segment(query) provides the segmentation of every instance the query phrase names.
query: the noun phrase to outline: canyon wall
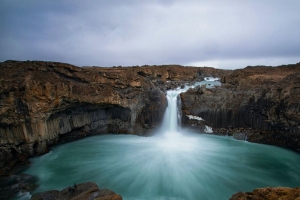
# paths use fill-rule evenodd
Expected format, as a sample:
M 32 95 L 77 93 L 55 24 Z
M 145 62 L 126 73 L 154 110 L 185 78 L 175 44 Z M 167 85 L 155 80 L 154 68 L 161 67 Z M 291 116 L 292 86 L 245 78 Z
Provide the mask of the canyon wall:
M 244 139 L 254 142 L 269 144 L 290 148 L 299 151 L 300 147 L 300 74 L 300 64 L 276 67 L 259 66 L 236 70 L 222 70 L 205 67 L 185 67 L 177 65 L 121 67 L 106 68 L 100 67 L 78 67 L 68 64 L 53 62 L 31 61 L 7 61 L 0 64 L 0 169 L 9 168 L 19 162 L 25 161 L 30 157 L 46 153 L 51 145 L 61 142 L 65 142 L 91 135 L 112 133 L 117 134 L 126 134 L 149 135 L 153 129 L 160 125 L 167 103 L 164 92 L 168 89 L 180 86 L 185 83 L 199 81 L 208 76 L 221 77 L 222 86 L 210 89 L 205 87 L 197 87 L 181 94 L 182 108 L 182 125 L 200 132 L 204 131 L 206 124 L 214 129 L 214 134 L 233 135 L 237 138 Z M 187 118 L 188 115 L 202 117 L 203 121 Z
M 145 135 L 160 124 L 167 104 L 164 91 L 169 88 L 176 87 L 183 81 L 193 81 L 200 80 L 206 76 L 218 76 L 229 72 L 211 68 L 184 67 L 177 65 L 121 67 L 106 68 L 96 67 L 78 67 L 68 64 L 53 62 L 31 61 L 22 62 L 18 61 L 7 61 L 0 63 L 0 154 L 0 168 L 8 168 L 19 162 L 26 161 L 28 157 L 46 153 L 50 145 L 90 135 L 111 133 L 116 134 L 132 134 Z
M 203 87 L 199 87 L 189 90 L 185 93 L 181 94 L 183 118 L 182 119 L 185 126 L 191 127 L 195 130 L 204 131 L 205 125 L 212 127 L 215 134 L 232 135 L 237 138 L 244 139 L 253 142 L 269 144 L 290 148 L 300 152 L 300 63 L 293 65 L 274 67 L 259 66 L 236 70 L 231 73 L 221 77 L 222 86 L 210 89 Z M 200 117 L 205 121 L 189 119 L 186 115 L 192 115 Z

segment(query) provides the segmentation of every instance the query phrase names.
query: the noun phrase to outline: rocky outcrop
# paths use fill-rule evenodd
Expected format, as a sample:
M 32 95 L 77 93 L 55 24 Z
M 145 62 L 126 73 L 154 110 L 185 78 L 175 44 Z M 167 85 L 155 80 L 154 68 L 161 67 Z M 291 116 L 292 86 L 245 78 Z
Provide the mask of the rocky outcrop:
M 273 200 L 277 199 L 284 200 L 300 200 L 300 188 L 284 188 L 286 187 L 271 188 L 267 187 L 269 188 L 262 188 L 256 189 L 251 192 L 244 192 L 246 193 L 240 192 L 238 193 L 233 195 L 230 199 L 231 200 Z
M 16 174 L 18 175 L 13 175 L 5 177 L 1 177 L 0 184 L 0 199 L 14 199 L 19 196 L 28 197 L 29 200 L 30 192 L 32 192 L 39 186 L 36 184 L 38 180 L 37 178 L 27 174 Z
M 248 67 L 244 69 L 234 70 L 231 74 L 223 76 L 221 80 L 223 84 L 222 86 L 210 89 L 205 87 L 199 87 L 189 90 L 185 93 L 181 94 L 183 118 L 183 124 L 187 126 L 194 123 L 194 129 L 203 131 L 205 125 L 212 126 L 215 134 L 221 134 L 246 133 L 248 141 L 275 145 L 289 148 L 300 151 L 300 63 L 294 65 L 271 67 L 260 66 L 254 67 Z M 187 117 L 187 115 L 191 115 L 203 118 L 205 121 L 196 123 Z
M 34 200 L 43 200 L 47 199 L 56 200 L 72 200 L 70 199 L 77 200 L 122 200 L 122 197 L 114 192 L 107 189 L 99 189 L 99 188 L 96 183 L 90 182 L 85 182 L 87 183 L 78 184 L 76 187 L 72 186 L 66 188 L 60 191 L 55 190 L 43 192 L 42 193 L 34 194 L 31 199 Z
M 12 166 L 19 162 L 26 162 L 28 157 L 46 153 L 50 145 L 91 135 L 112 133 L 117 134 L 134 134 L 143 135 L 147 134 L 162 121 L 163 114 L 167 104 L 164 92 L 167 88 L 171 88 L 179 85 L 184 81 L 190 81 L 200 80 L 205 76 L 218 76 L 228 72 L 216 69 L 210 68 L 183 67 L 178 65 L 131 67 L 115 67 L 111 68 L 89 67 L 78 67 L 64 63 L 33 61 L 20 62 L 16 61 L 7 61 L 0 64 L 0 155 L 0 169 Z

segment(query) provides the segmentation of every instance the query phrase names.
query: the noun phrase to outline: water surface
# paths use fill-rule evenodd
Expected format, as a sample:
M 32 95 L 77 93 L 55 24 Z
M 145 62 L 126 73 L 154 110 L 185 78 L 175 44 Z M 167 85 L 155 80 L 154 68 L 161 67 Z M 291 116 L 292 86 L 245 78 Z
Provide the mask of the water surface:
M 108 188 L 121 195 L 125 200 L 156 199 L 228 199 L 233 194 L 239 191 L 251 191 L 255 188 L 271 186 L 285 186 L 292 187 L 299 186 L 300 180 L 300 155 L 282 148 L 245 142 L 226 137 L 190 133 L 182 131 L 180 133 L 176 132 L 171 136 L 167 134 L 150 137 L 141 137 L 129 135 L 109 135 L 89 137 L 75 142 L 57 146 L 49 153 L 43 156 L 32 159 L 32 167 L 25 172 L 39 177 L 40 187 L 34 192 L 56 189 L 62 189 L 70 185 L 87 181 L 94 181 L 102 188 Z

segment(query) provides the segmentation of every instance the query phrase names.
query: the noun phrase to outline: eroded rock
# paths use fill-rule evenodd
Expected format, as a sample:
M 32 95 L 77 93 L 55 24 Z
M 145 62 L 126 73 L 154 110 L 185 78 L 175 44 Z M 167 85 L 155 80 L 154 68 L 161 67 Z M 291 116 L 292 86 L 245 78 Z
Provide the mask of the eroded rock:
M 60 191 L 56 190 L 53 190 L 35 194 L 32 196 L 31 200 L 72 200 L 122 200 L 122 197 L 114 192 L 110 190 L 106 189 L 100 189 L 96 183 L 92 182 L 85 182 L 87 183 L 83 183 L 76 185 L 76 189 L 74 186 L 70 186 Z
M 256 189 L 251 192 L 244 192 L 246 193 L 240 192 L 235 194 L 229 199 L 232 200 L 274 200 L 278 199 L 283 200 L 300 200 L 300 189 L 299 187 L 295 188 L 290 188 L 282 187 L 272 188 L 268 187 L 266 188 L 262 188 Z

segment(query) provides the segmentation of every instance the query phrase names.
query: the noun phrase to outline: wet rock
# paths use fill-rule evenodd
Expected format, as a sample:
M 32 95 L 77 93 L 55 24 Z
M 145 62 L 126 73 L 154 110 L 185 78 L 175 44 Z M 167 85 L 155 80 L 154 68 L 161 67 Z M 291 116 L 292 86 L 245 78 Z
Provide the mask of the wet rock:
M 233 135 L 233 139 L 234 138 L 238 140 L 242 140 L 246 141 L 248 137 L 248 134 L 246 133 L 234 133 Z
M 299 200 L 300 198 L 300 189 L 299 187 L 295 188 L 287 188 L 283 187 L 273 188 L 267 187 L 269 188 L 262 188 L 256 189 L 251 192 L 244 192 L 246 193 L 240 192 L 235 194 L 229 199 L 232 200 L 273 200 L 277 199 L 284 200 Z
M 18 195 L 18 194 L 27 193 L 31 192 L 32 191 L 37 188 L 38 185 L 36 184 L 37 180 L 37 178 L 30 175 L 24 174 L 20 174 L 18 175 L 14 175 L 3 177 L 1 177 L 0 182 L 0 195 L 1 199 L 12 199 Z
M 99 188 L 96 183 L 90 182 L 85 182 L 87 183 L 82 183 L 77 185 L 75 189 L 74 186 L 70 186 L 60 191 L 54 190 L 44 192 L 40 193 L 34 194 L 31 199 L 34 200 L 68 200 L 72 199 L 89 200 L 122 200 L 122 197 L 114 192 L 110 190 L 106 189 L 99 189 Z

